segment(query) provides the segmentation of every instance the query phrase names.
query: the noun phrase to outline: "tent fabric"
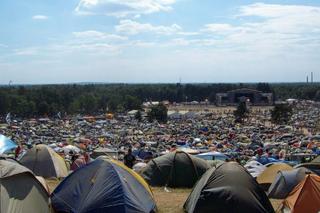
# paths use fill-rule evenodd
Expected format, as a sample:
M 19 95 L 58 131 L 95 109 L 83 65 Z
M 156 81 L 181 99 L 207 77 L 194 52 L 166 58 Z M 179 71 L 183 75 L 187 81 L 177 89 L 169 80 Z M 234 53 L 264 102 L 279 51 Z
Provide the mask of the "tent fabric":
M 251 161 L 247 162 L 244 166 L 251 175 L 251 176 L 255 178 L 261 174 L 266 168 L 266 166 L 257 161 Z
M 20 159 L 20 163 L 34 172 L 37 176 L 41 176 L 45 178 L 53 178 L 51 177 L 61 178 L 66 177 L 68 174 L 68 170 L 65 162 L 63 158 L 56 153 L 53 149 L 48 146 L 43 144 L 39 144 L 28 150 L 24 156 Z
M 0 154 L 2 154 L 14 149 L 17 148 L 17 144 L 16 144 L 11 140 L 3 135 L 0 135 Z
M 299 183 L 292 191 L 287 198 L 288 199 L 285 199 L 283 203 L 284 207 L 282 208 L 286 208 L 288 209 L 293 213 L 302 213 L 306 212 L 311 213 L 318 213 L 320 210 L 320 178 L 319 176 L 314 174 L 310 174 L 305 177 L 304 180 Z
M 320 163 L 320 156 L 317 156 L 316 158 L 311 161 L 311 163 Z
M 303 167 L 308 169 L 315 173 L 315 174 L 320 175 L 320 163 L 316 163 L 313 162 L 309 163 L 303 163 L 295 166 L 294 168 L 299 168 Z
M 176 151 L 159 157 L 150 161 L 147 165 L 142 172 L 142 177 L 152 186 L 158 186 L 181 187 L 192 188 L 197 181 L 210 167 L 206 161 L 188 154 L 180 151 Z
M 224 163 L 216 168 L 212 168 L 206 172 L 198 182 L 191 193 L 184 205 L 184 210 L 189 213 L 200 213 L 215 212 L 219 213 L 230 212 L 238 212 L 242 210 L 249 213 L 257 213 L 261 212 L 266 213 L 274 212 L 272 205 L 264 192 L 259 186 L 252 176 L 241 166 L 235 162 L 230 162 L 228 163 Z
M 151 190 L 145 181 L 137 174 L 119 162 L 114 161 L 107 158 L 100 157 L 85 166 L 78 169 L 62 181 L 54 191 L 51 196 L 52 204 L 56 212 L 61 212 L 80 213 L 87 212 L 94 213 L 98 212 L 119 213 L 132 213 L 145 212 L 147 213 L 156 211 L 156 205 Z
M 7 213 L 23 213 L 27 212 L 38 213 L 48 213 L 52 211 L 49 204 L 49 196 L 47 192 L 42 185 L 36 178 L 31 171 L 15 162 L 4 160 L 0 160 L 0 197 L 1 203 L 0 208 L 0 212 Z
M 306 175 L 311 173 L 311 171 L 307 169 L 302 167 L 302 168 L 295 169 L 290 171 L 279 171 L 277 176 L 276 176 L 275 180 L 271 185 L 268 192 L 268 196 L 269 198 L 278 199 L 285 199 L 293 189 L 296 185 L 297 185 L 304 179 Z
M 265 169 L 257 178 L 257 182 L 261 185 L 262 185 L 265 190 L 267 191 L 269 187 L 274 181 L 279 171 L 289 171 L 294 169 L 291 166 L 284 163 L 275 163 Z

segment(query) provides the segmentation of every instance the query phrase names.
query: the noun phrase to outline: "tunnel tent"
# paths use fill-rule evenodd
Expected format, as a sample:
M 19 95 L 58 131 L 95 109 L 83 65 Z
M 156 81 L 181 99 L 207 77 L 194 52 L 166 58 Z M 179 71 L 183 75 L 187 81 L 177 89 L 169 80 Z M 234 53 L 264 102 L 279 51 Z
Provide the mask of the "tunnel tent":
M 264 192 L 259 186 L 252 176 L 241 166 L 235 162 L 228 162 L 220 165 L 216 168 L 212 168 L 205 173 L 193 189 L 184 205 L 184 210 L 189 213 L 200 213 L 215 212 L 219 213 L 228 212 L 238 212 L 241 210 L 245 212 L 254 213 L 262 212 L 267 213 L 274 212 L 272 205 Z
M 304 179 L 306 175 L 312 173 L 311 171 L 303 167 L 288 171 L 279 171 L 276 177 L 274 182 L 271 185 L 268 192 L 268 196 L 269 198 L 278 199 L 285 199 L 293 189 L 296 185 L 297 185 Z
M 0 159 L 0 197 L 1 203 L 0 208 L 0 212 L 25 213 L 25 212 L 40 213 L 47 213 L 52 212 L 49 203 L 49 196 L 46 190 L 30 170 L 16 162 L 3 159 Z
M 204 160 L 193 156 L 181 151 L 175 151 L 151 160 L 143 170 L 142 173 L 142 177 L 152 186 L 166 186 L 178 188 L 181 187 L 192 188 L 194 185 L 201 177 L 210 167 L 208 163 Z
M 106 157 L 100 157 L 85 166 L 78 169 L 63 180 L 54 191 L 51 196 L 52 204 L 56 212 L 73 212 L 82 213 L 87 212 L 94 213 L 98 212 L 121 213 L 130 213 L 143 212 L 150 213 L 156 211 L 156 204 L 153 198 L 153 195 L 147 183 L 136 173 L 119 162 Z
M 28 150 L 27 151 L 22 157 L 19 162 L 24 166 L 30 169 L 35 174 L 38 176 L 41 176 L 45 178 L 50 178 L 54 177 L 59 178 L 63 178 L 67 176 L 68 174 L 68 170 L 65 162 L 63 158 L 56 153 L 53 149 L 46 145 L 42 144 L 39 144 Z

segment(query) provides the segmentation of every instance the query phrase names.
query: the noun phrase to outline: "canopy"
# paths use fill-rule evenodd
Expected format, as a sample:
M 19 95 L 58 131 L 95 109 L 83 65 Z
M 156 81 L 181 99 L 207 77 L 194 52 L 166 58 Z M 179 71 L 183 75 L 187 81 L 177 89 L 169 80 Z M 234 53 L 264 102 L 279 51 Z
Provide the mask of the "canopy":
M 17 146 L 14 142 L 5 136 L 4 135 L 0 135 L 0 154 L 6 153 L 7 152 L 16 148 Z

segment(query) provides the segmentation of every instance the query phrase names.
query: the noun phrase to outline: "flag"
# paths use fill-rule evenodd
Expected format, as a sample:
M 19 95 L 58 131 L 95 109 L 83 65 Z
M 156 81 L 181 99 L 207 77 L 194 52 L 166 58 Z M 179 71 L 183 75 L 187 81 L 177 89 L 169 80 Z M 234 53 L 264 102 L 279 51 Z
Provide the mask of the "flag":
M 9 112 L 6 117 L 6 121 L 9 126 L 11 123 L 11 113 Z

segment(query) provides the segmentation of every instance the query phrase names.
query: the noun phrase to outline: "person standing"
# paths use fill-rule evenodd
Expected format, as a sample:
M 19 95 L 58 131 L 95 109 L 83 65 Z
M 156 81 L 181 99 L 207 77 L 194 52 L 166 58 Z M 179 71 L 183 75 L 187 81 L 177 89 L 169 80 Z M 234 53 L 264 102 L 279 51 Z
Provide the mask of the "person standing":
M 136 160 L 135 156 L 132 154 L 132 149 L 130 148 L 127 153 L 124 157 L 124 164 L 128 167 L 132 169 L 134 164 Z

